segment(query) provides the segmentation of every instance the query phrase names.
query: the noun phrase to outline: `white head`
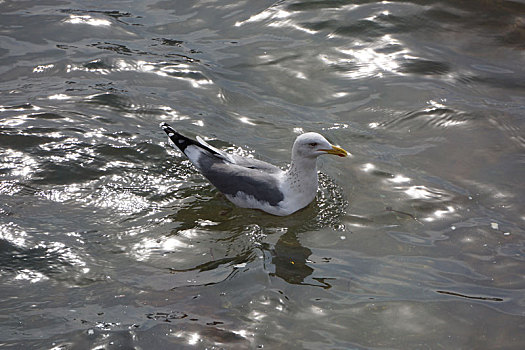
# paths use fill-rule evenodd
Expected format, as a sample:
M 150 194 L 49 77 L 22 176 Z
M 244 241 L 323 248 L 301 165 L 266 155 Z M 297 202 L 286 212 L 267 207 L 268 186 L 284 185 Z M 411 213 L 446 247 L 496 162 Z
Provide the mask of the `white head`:
M 337 155 L 341 157 L 346 157 L 348 154 L 348 152 L 341 148 L 332 145 L 321 135 L 317 133 L 312 132 L 308 132 L 300 135 L 297 137 L 293 145 L 292 152 L 292 159 L 307 158 L 315 159 L 319 156 L 325 154 L 330 154 Z

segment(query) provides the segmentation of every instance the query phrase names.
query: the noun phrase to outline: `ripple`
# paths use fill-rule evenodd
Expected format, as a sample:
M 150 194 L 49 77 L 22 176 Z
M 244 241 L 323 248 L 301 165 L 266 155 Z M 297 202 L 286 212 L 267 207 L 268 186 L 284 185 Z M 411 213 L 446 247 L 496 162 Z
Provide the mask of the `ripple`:
M 193 250 L 194 245 L 187 243 L 180 239 L 176 237 L 162 237 L 161 239 L 143 238 L 140 242 L 135 244 L 132 248 L 132 256 L 139 261 L 149 260 L 153 254 L 159 254 L 163 255 L 167 253 L 176 253 L 188 249 L 188 248 Z M 182 258 L 180 262 L 184 261 Z
M 93 13 L 95 15 L 108 17 L 118 22 L 128 24 L 122 20 L 122 18 L 129 18 L 133 17 L 138 18 L 137 16 L 133 16 L 130 12 L 122 12 L 115 10 L 108 10 L 110 11 L 102 10 L 90 10 L 68 9 L 62 9 L 61 12 L 63 13 L 70 14 L 70 18 L 74 16 L 92 18 Z M 78 22 L 81 23 L 83 22 Z M 101 24 L 104 25 L 106 24 Z
M 2 167 L 1 173 L 8 173 L 8 177 L 14 177 L 31 178 L 34 174 L 38 163 L 34 158 L 22 152 L 9 149 L 0 150 L 0 163 Z M 29 141 L 29 140 L 37 142 L 41 141 L 40 139 L 39 141 L 29 138 L 30 139 L 23 137 L 19 138 L 14 138 L 25 143 Z M 8 143 L 11 145 L 13 143 Z
M 456 110 L 447 107 L 441 102 L 430 100 L 428 103 L 428 107 L 421 110 L 410 112 L 405 114 L 401 114 L 385 122 L 377 123 L 373 125 L 374 128 L 378 127 L 390 129 L 396 129 L 403 130 L 416 128 L 422 130 L 428 126 L 445 128 L 450 127 L 456 127 L 468 124 L 473 118 L 469 113 Z
M 181 54 L 172 54 L 173 59 L 169 61 L 152 62 L 152 61 L 125 59 L 116 59 L 109 61 L 98 59 L 81 65 L 73 64 L 69 64 L 66 68 L 66 73 L 73 73 L 79 71 L 91 72 L 106 75 L 117 72 L 131 72 L 157 75 L 159 77 L 176 79 L 190 83 L 193 88 L 202 88 L 213 83 L 213 81 L 206 77 L 203 72 L 193 66 L 194 63 L 199 61 Z M 92 45 L 101 49 L 114 51 L 126 55 L 138 55 L 123 45 L 119 45 L 107 43 L 98 43 Z
M 4 283 L 25 282 L 33 283 L 44 282 L 49 280 L 60 281 L 73 284 L 77 283 L 81 284 L 92 283 L 95 277 L 88 266 L 88 260 L 83 253 L 81 248 L 75 247 L 68 247 L 62 242 L 54 241 L 45 239 L 40 241 L 35 241 L 34 233 L 29 234 L 24 231 L 18 231 L 16 239 L 11 239 L 15 226 L 11 223 L 0 228 L 0 260 L 6 273 L 3 277 Z M 7 282 L 5 278 L 11 275 L 11 282 Z M 32 243 L 26 244 L 26 240 Z
M 89 204 L 102 209 L 109 209 L 116 214 L 124 216 L 128 216 L 145 211 L 151 207 L 151 203 L 146 199 L 127 190 L 119 191 L 105 187 L 84 199 Z
M 27 248 L 28 244 L 27 241 L 28 235 L 26 231 L 21 228 L 13 222 L 8 222 L 8 223 L 0 225 L 0 239 L 4 241 L 8 244 L 16 248 Z
M 448 73 L 452 70 L 449 64 L 445 62 L 440 62 L 422 59 L 412 59 L 403 63 L 400 69 L 400 72 L 413 74 L 430 75 L 443 75 Z
M 493 301 L 500 302 L 504 301 L 504 299 L 497 297 L 476 296 L 472 296 L 466 295 L 459 293 L 447 291 L 444 291 L 438 290 L 437 293 L 454 296 L 470 299 L 488 301 Z
M 103 27 L 112 25 L 111 24 L 111 22 L 105 19 L 95 18 L 89 15 L 73 15 L 72 13 L 68 19 L 64 21 L 64 23 L 77 24 L 83 24 L 100 27 L 101 26 Z

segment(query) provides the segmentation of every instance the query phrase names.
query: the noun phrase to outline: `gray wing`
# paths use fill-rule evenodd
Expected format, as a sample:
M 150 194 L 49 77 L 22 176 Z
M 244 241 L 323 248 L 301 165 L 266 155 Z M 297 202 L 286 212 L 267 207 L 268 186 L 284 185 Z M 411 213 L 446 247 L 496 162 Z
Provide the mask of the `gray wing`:
M 232 159 L 233 163 L 237 164 L 237 165 L 252 169 L 257 169 L 271 173 L 278 173 L 282 171 L 281 169 L 276 166 L 266 162 L 256 159 L 252 158 L 248 158 L 236 155 L 230 155 L 231 159 Z
M 284 199 L 284 195 L 280 190 L 276 174 L 281 171 L 279 168 L 267 163 L 257 160 L 235 156 L 235 163 L 231 163 L 207 153 L 203 154 L 199 158 L 198 168 L 207 179 L 222 193 L 234 196 L 240 191 L 245 194 L 253 196 L 256 200 L 267 202 L 271 205 L 276 205 Z

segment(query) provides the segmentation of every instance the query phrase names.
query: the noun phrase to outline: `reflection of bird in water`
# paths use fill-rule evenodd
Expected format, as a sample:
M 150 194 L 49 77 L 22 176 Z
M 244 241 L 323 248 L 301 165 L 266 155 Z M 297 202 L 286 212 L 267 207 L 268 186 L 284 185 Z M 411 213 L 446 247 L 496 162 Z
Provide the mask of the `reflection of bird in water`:
M 275 266 L 275 275 L 292 284 L 302 284 L 305 278 L 312 274 L 314 270 L 309 266 L 306 263 L 307 258 L 312 254 L 311 250 L 301 245 L 298 240 L 295 234 L 287 233 L 280 237 L 274 248 L 272 262 Z
M 322 284 L 305 283 L 304 280 L 314 272 L 314 269 L 307 264 L 308 258 L 312 253 L 310 249 L 301 245 L 296 236 L 295 233 L 288 232 L 280 237 L 273 250 L 272 262 L 275 266 L 275 271 L 274 275 L 279 277 L 291 284 L 313 285 L 325 288 L 331 288 L 330 284 L 326 283 L 324 278 L 311 278 Z
M 291 214 L 305 207 L 315 198 L 318 188 L 317 157 L 324 154 L 331 154 L 343 157 L 349 155 L 344 149 L 331 145 L 322 135 L 310 132 L 298 136 L 292 147 L 292 161 L 288 170 L 284 171 L 274 165 L 258 160 L 227 153 L 211 146 L 198 136 L 196 141 L 188 138 L 178 133 L 166 123 L 161 123 L 161 126 L 171 140 L 209 181 L 232 202 L 241 207 L 247 208 L 260 209 L 270 214 L 282 216 Z

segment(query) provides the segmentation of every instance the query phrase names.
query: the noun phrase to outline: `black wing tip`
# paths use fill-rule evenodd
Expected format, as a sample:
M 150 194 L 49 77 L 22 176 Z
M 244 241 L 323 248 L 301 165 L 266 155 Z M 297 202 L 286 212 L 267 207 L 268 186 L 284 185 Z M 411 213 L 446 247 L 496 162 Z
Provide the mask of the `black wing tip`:
M 165 122 L 161 122 L 159 125 L 161 128 L 165 130 L 165 129 L 170 128 L 171 128 L 171 126 Z
M 164 122 L 163 122 L 159 125 L 167 135 L 171 137 L 174 134 L 178 134 L 170 125 Z
M 180 134 L 168 124 L 165 122 L 161 122 L 159 125 L 164 131 L 175 145 L 178 148 L 183 152 L 189 145 L 194 145 L 211 153 L 212 154 L 219 154 L 215 150 L 211 149 L 204 145 L 196 141 L 185 136 Z
M 178 148 L 183 152 L 185 151 L 186 147 L 190 146 L 188 145 L 196 144 L 196 142 L 185 136 L 180 134 L 175 130 L 168 124 L 165 122 L 161 122 L 159 125 L 167 135 L 174 145 Z

